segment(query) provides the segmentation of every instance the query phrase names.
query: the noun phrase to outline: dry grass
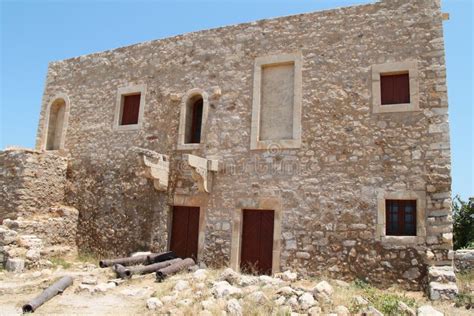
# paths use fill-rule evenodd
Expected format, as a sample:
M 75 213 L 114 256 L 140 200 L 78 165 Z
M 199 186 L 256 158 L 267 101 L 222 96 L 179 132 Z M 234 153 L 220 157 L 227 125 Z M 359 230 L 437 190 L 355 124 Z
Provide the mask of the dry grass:
M 460 292 L 460 293 L 469 294 L 473 294 L 474 290 L 474 271 L 470 270 L 472 271 L 467 272 L 459 273 L 456 274 L 457 278 L 457 282 Z
M 67 269 L 71 267 L 73 265 L 65 259 L 61 257 L 53 257 L 48 260 L 54 265 L 52 266 L 58 267 L 56 266 L 61 266 L 65 269 Z
M 103 258 L 102 257 L 91 252 L 88 252 L 82 251 L 77 254 L 76 262 L 77 261 L 84 263 L 92 263 L 98 265 L 99 261 Z
M 423 305 L 432 305 L 437 309 L 447 315 L 465 316 L 472 315 L 473 302 L 474 272 L 462 274 L 457 274 L 459 291 L 460 289 L 460 294 L 455 304 L 449 301 L 430 301 L 423 292 L 408 291 L 395 287 L 382 290 L 371 286 L 362 282 L 352 282 L 349 287 L 340 287 L 330 282 L 334 286 L 335 290 L 332 306 L 343 305 L 349 308 L 352 313 L 355 313 L 361 309 L 353 300 L 354 296 L 359 295 L 366 299 L 376 308 L 386 315 L 400 315 L 401 313 L 397 308 L 397 302 L 401 301 L 414 309 Z M 470 301 L 471 306 L 470 309 L 465 308 Z
M 460 273 L 457 274 L 457 282 L 459 290 L 459 294 L 457 298 L 455 303 L 457 307 L 464 308 L 472 310 L 474 309 L 474 271 L 470 270 L 472 271 Z

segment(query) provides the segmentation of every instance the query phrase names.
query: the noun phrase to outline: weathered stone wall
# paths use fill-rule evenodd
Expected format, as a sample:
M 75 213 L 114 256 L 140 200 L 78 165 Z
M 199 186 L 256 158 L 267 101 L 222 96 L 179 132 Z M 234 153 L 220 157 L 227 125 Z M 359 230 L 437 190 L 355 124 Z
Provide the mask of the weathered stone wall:
M 305 274 L 329 273 L 348 278 L 360 277 L 386 285 L 396 282 L 417 289 L 426 275 L 426 264 L 448 264 L 453 256 L 451 243 L 450 154 L 442 18 L 439 2 L 430 0 L 387 0 L 372 4 L 272 19 L 198 32 L 51 63 L 49 68 L 37 138 L 37 148 L 44 146 L 46 108 L 58 94 L 66 94 L 70 101 L 69 123 L 64 147 L 71 159 L 67 177 L 71 184 L 66 201 L 80 210 L 79 241 L 81 248 L 103 253 L 123 254 L 150 247 L 163 250 L 167 247 L 170 204 L 196 196 L 196 186 L 182 160 L 184 152 L 220 160 L 222 168 L 213 178 L 212 193 L 195 199 L 205 213 L 205 239 L 201 259 L 209 264 L 230 263 L 233 218 L 237 208 L 250 207 L 260 198 L 273 198 L 281 201 L 281 269 L 292 267 Z M 253 69 L 256 56 L 299 52 L 302 56 L 302 147 L 295 149 L 250 150 Z M 379 191 L 421 191 L 426 193 L 426 235 L 413 243 L 399 238 L 391 242 L 382 242 L 376 238 L 377 198 Z M 412 112 L 376 114 L 372 113 L 371 72 L 372 64 L 417 60 L 420 111 Z M 209 94 L 209 112 L 200 147 L 187 151 L 177 150 L 180 97 L 195 87 Z M 146 85 L 144 119 L 139 129 L 130 130 L 113 129 L 118 88 L 133 85 Z M 134 152 L 130 150 L 134 145 L 171 156 L 171 173 L 168 193 L 155 191 L 151 181 L 137 176 L 141 167 Z
M 7 218 L 14 219 L 18 217 L 44 211 L 50 206 L 55 203 L 61 203 L 64 199 L 66 180 L 67 158 L 52 153 L 36 151 L 27 149 L 18 149 L 12 148 L 0 152 L 0 185 L 1 189 L 0 196 L 0 222 Z
M 0 227 L 0 265 L 5 265 L 7 269 L 16 270 L 20 270 L 24 267 L 29 268 L 51 266 L 52 264 L 48 259 L 55 257 L 66 257 L 71 256 L 75 257 L 77 253 L 76 241 L 77 235 L 78 211 L 74 208 L 61 205 L 54 205 L 40 213 L 30 214 L 25 217 L 19 217 L 13 220 L 9 219 L 5 219 Z
M 474 268 L 474 249 L 463 249 L 455 251 L 454 260 L 454 264 L 456 268 L 458 271 L 473 270 Z

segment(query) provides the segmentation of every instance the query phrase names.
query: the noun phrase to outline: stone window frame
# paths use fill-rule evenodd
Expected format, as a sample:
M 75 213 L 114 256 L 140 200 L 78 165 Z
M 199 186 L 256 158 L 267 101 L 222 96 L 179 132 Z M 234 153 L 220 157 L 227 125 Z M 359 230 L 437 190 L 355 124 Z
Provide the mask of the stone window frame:
M 41 149 L 47 151 L 52 152 L 64 150 L 65 146 L 65 142 L 68 126 L 68 122 L 70 110 L 70 100 L 67 94 L 63 93 L 59 93 L 54 95 L 54 96 L 48 104 L 46 109 L 45 118 L 44 129 L 42 139 Z M 65 105 L 65 109 L 61 137 L 59 148 L 55 150 L 47 150 L 47 145 L 49 125 L 51 108 L 54 103 L 60 99 L 64 100 Z
M 208 207 L 208 197 L 205 193 L 202 193 L 191 196 L 183 195 L 179 194 L 175 194 L 173 198 L 173 203 L 169 205 L 168 220 L 168 228 L 167 249 L 170 249 L 172 229 L 173 206 L 199 207 L 200 211 L 199 217 L 198 240 L 198 249 L 196 257 L 196 261 L 199 262 L 204 258 L 205 238 L 206 229 L 207 205 Z
M 380 190 L 377 195 L 377 216 L 376 235 L 376 239 L 381 241 L 382 243 L 393 244 L 421 244 L 426 242 L 426 225 L 427 221 L 426 214 L 426 191 L 386 191 Z M 416 200 L 416 236 L 398 236 L 386 235 L 386 200 Z
M 371 69 L 372 73 L 372 99 L 373 113 L 382 113 L 405 112 L 420 111 L 419 104 L 419 79 L 417 61 L 409 60 L 410 61 L 395 62 L 372 65 Z M 394 104 L 381 105 L 381 75 L 400 74 L 398 73 L 408 72 L 409 76 L 410 103 Z
M 209 109 L 209 97 L 206 91 L 202 89 L 198 88 L 194 88 L 189 90 L 182 98 L 181 103 L 179 123 L 178 138 L 177 150 L 192 150 L 201 148 L 205 143 L 205 134 Z M 202 98 L 203 102 L 203 106 L 201 128 L 201 138 L 200 143 L 185 143 L 186 126 L 187 104 L 189 101 L 198 95 Z
M 281 54 L 258 57 L 255 59 L 254 68 L 253 94 L 252 109 L 251 132 L 251 142 L 250 146 L 251 150 L 265 150 L 275 146 L 282 148 L 301 148 L 301 131 L 302 97 L 302 65 L 303 59 L 301 53 L 292 53 L 290 54 Z M 262 72 L 263 66 L 277 65 L 282 64 L 287 64 L 294 63 L 294 83 L 293 122 L 293 139 L 271 140 L 259 140 L 260 130 L 261 90 Z
M 120 131 L 127 131 L 136 130 L 141 128 L 143 124 L 144 114 L 146 102 L 145 103 L 146 96 L 146 92 L 147 88 L 146 84 L 131 84 L 117 88 L 116 104 L 114 113 L 114 117 L 113 130 Z M 121 118 L 123 105 L 123 96 L 137 94 L 140 93 L 140 99 L 138 119 L 138 124 L 120 125 Z
M 232 215 L 232 226 L 231 249 L 230 267 L 234 270 L 240 272 L 241 247 L 243 218 L 243 210 L 248 209 L 274 210 L 274 227 L 273 238 L 272 261 L 272 274 L 280 272 L 281 254 L 281 237 L 282 215 L 282 202 L 280 198 L 276 197 L 263 197 L 261 198 L 243 198 L 238 200 L 234 211 Z

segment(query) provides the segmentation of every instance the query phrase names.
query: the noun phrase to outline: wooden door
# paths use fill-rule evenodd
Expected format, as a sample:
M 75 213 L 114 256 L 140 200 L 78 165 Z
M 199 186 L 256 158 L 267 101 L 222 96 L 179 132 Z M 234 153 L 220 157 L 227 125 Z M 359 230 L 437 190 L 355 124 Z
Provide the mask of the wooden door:
M 171 234 L 170 250 L 176 253 L 177 256 L 183 258 L 190 258 L 197 259 L 198 247 L 199 226 L 200 208 L 198 207 L 174 206 L 173 208 Z
M 256 272 L 260 274 L 271 274 L 272 270 L 274 218 L 274 210 L 243 210 L 243 218 L 241 252 L 241 270 L 245 272 Z

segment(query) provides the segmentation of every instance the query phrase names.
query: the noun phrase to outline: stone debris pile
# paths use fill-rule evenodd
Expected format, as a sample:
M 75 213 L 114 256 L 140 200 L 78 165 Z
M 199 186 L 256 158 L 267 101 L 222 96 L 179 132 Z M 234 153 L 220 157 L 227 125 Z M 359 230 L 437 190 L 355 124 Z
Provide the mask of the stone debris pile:
M 3 266 L 7 271 L 20 272 L 26 269 L 51 267 L 53 264 L 50 260 L 56 257 L 62 257 L 75 256 L 77 252 L 75 240 L 77 231 L 78 212 L 76 208 L 60 205 L 49 207 L 48 212 L 41 214 L 32 214 L 28 217 L 19 217 L 15 220 L 5 219 L 0 227 L 0 266 Z
M 49 301 L 40 308 L 41 313 L 50 314 L 58 314 L 70 312 L 70 308 L 81 306 L 78 314 L 102 313 L 107 314 L 116 311 L 126 314 L 146 314 L 147 310 L 169 315 L 221 315 L 224 310 L 227 315 L 323 315 L 339 316 L 350 315 L 392 315 L 384 310 L 369 296 L 357 291 L 355 285 L 338 280 L 316 280 L 302 278 L 293 272 L 287 271 L 270 276 L 241 274 L 229 268 L 222 270 L 198 268 L 195 264 L 169 275 L 158 283 L 152 273 L 134 274 L 124 279 L 118 278 L 114 266 L 100 268 L 93 264 L 73 262 L 71 269 L 57 269 L 53 271 L 31 271 L 20 273 L 0 272 L 0 306 L 5 307 L 7 311 L 16 310 L 35 296 L 48 298 L 41 302 Z M 443 313 L 423 301 L 418 304 L 405 303 L 399 299 L 395 315 L 443 315 Z M 65 276 L 72 277 L 75 281 L 62 291 L 53 290 L 51 295 L 42 295 L 43 291 Z M 190 260 L 176 258 L 163 261 L 172 261 L 182 263 Z M 122 266 L 128 269 L 146 265 L 136 265 Z M 26 279 L 34 282 L 21 282 Z M 5 304 L 8 296 L 10 301 Z

